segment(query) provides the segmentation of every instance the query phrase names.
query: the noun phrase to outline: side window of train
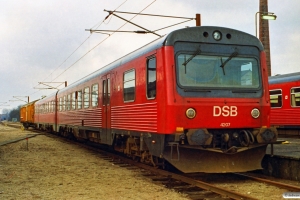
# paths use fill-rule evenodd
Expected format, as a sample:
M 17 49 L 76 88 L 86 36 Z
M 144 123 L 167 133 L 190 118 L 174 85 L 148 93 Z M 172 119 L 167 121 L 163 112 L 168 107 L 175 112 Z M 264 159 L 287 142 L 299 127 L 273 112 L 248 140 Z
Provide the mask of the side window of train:
M 62 110 L 65 111 L 66 109 L 66 96 L 63 96 L 63 105 Z
M 107 104 L 110 104 L 110 79 L 107 79 Z
M 76 92 L 74 92 L 72 93 L 71 106 L 72 110 L 75 110 L 76 108 Z
M 52 112 L 52 107 L 53 109 L 52 105 L 52 101 L 50 101 L 49 104 L 49 112 Z
M 71 107 L 71 94 L 68 94 L 67 97 L 67 110 L 69 111 Z
M 134 101 L 135 97 L 135 70 L 133 69 L 125 72 L 124 71 L 123 82 L 123 96 L 124 102 L 130 102 Z
M 94 84 L 93 86 L 92 84 L 92 98 L 91 96 L 92 103 L 92 107 L 97 107 L 98 105 L 98 93 L 99 95 L 98 88 L 98 84 Z
M 155 99 L 156 95 L 156 58 L 154 57 L 147 60 L 147 98 L 150 99 Z
M 107 89 L 106 84 L 106 80 L 103 80 L 102 85 L 102 90 L 103 88 L 102 92 L 103 90 L 102 95 L 103 93 L 102 100 L 103 98 L 102 102 L 102 106 L 103 104 L 105 107 L 106 103 L 106 98 L 107 94 L 106 96 L 107 90 L 106 92 Z
M 281 108 L 282 106 L 282 91 L 278 89 L 279 90 L 271 90 L 270 93 L 270 99 L 271 107 L 274 108 Z
M 59 111 L 62 111 L 62 107 L 63 103 L 62 97 L 60 97 L 59 100 Z
M 84 89 L 84 94 L 83 101 L 84 99 L 83 107 L 85 108 L 89 108 L 90 98 L 90 89 L 91 88 L 87 87 L 85 88 Z
M 103 80 L 102 85 L 103 89 L 102 87 L 103 91 L 102 89 L 103 92 L 103 96 L 102 98 L 103 100 L 103 104 L 104 106 L 108 104 L 110 104 L 110 79 L 106 79 L 108 80 Z
M 77 109 L 82 109 L 82 91 L 80 90 L 81 91 L 77 91 Z
M 291 88 L 291 99 L 290 97 L 291 101 L 291 106 L 294 107 L 300 107 L 300 87 L 296 87 L 298 88 Z

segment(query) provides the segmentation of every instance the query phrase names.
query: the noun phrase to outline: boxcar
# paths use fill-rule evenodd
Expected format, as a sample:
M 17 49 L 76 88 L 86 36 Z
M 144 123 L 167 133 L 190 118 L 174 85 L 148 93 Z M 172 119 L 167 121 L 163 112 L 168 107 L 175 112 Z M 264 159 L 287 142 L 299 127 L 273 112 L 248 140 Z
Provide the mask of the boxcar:
M 268 144 L 277 141 L 277 132 L 269 126 L 270 105 L 265 53 L 261 42 L 255 37 L 246 33 L 228 28 L 203 26 L 186 28 L 174 31 L 123 57 L 36 103 L 37 112 L 35 119 L 37 126 L 66 136 L 74 137 L 79 140 L 90 141 L 111 146 L 116 150 L 141 161 L 155 165 L 164 165 L 168 163 L 184 172 L 232 172 L 247 171 L 261 168 L 261 162 Z
M 280 133 L 285 134 L 295 134 L 300 135 L 300 71 L 295 73 L 280 75 L 269 77 L 269 84 L 271 104 L 271 125 L 277 127 L 280 131 Z
M 34 118 L 35 112 L 34 107 L 35 109 L 35 102 L 38 100 L 31 102 L 22 106 L 20 109 L 20 121 L 26 129 L 29 127 L 35 127 L 35 123 Z

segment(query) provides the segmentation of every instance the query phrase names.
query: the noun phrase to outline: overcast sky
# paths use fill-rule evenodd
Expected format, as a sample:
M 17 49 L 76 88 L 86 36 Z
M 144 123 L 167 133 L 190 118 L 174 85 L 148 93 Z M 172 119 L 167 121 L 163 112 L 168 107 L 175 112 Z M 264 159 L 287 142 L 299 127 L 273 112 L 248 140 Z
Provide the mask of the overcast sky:
M 120 30 L 141 30 L 133 25 L 128 24 L 116 17 L 110 17 L 103 22 L 108 13 L 103 9 L 131 12 L 137 12 L 194 18 L 196 13 L 201 13 L 201 25 L 206 26 L 222 26 L 240 30 L 255 35 L 255 14 L 259 9 L 259 0 L 160 0 L 112 0 L 108 1 L 102 0 L 14 0 L 0 0 L 0 82 L 0 114 L 4 108 L 10 109 L 26 103 L 22 101 L 10 101 L 17 100 L 13 95 L 27 102 L 26 96 L 30 96 L 30 101 L 41 98 L 41 96 L 53 93 L 56 90 L 42 90 L 33 88 L 45 88 L 37 82 L 62 82 L 66 81 L 70 84 L 151 41 L 158 37 L 150 34 L 139 35 L 130 33 L 116 33 L 109 36 L 104 34 L 92 33 L 84 29 L 95 29 L 114 30 L 121 28 Z M 277 16 L 277 21 L 269 21 L 272 75 L 290 73 L 300 71 L 298 64 L 300 40 L 300 1 L 292 0 L 281 1 L 277 0 L 269 0 L 269 12 L 274 12 Z M 132 21 L 150 30 L 155 30 L 183 21 L 178 19 L 136 16 Z M 157 32 L 162 35 L 176 29 L 195 25 L 195 20 Z M 135 15 L 118 14 L 124 18 L 131 19 Z M 54 87 L 59 84 L 50 84 Z

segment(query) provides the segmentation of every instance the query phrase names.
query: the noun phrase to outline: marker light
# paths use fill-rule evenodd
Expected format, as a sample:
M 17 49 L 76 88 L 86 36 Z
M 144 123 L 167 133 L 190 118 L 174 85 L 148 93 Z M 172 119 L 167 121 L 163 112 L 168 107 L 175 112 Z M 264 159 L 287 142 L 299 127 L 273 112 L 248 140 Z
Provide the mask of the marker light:
M 184 131 L 184 128 L 182 127 L 176 127 L 176 132 L 180 132 L 180 133 Z
M 257 108 L 253 108 L 255 109 L 252 109 L 251 113 L 252 117 L 256 119 L 257 118 L 260 116 L 260 112 Z
M 193 119 L 196 115 L 196 111 L 192 108 L 188 108 L 186 111 L 186 115 L 189 119 Z

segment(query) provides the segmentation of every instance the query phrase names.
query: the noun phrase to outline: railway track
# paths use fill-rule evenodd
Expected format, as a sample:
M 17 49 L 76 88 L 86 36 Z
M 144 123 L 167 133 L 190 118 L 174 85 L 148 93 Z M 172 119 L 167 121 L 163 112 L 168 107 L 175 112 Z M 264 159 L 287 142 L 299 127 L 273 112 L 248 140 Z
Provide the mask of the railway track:
M 219 199 L 257 199 L 250 195 L 242 194 L 223 187 L 218 186 L 211 181 L 206 181 L 204 177 L 211 177 L 211 175 L 195 174 L 185 174 L 175 173 L 168 171 L 163 170 L 137 162 L 133 160 L 116 154 L 111 152 L 105 151 L 94 146 L 89 146 L 85 144 L 80 143 L 76 143 L 76 144 L 84 147 L 94 151 L 100 153 L 102 158 L 108 160 L 116 165 L 123 167 L 129 170 L 139 170 L 143 176 L 145 176 L 157 183 L 162 184 L 166 187 L 177 191 L 183 193 L 187 194 L 190 199 L 202 199 L 206 198 Z M 254 184 L 258 182 L 274 186 L 278 188 L 282 188 L 286 190 L 291 192 L 296 191 L 300 191 L 300 187 L 295 186 L 256 177 L 244 174 L 239 173 L 231 175 L 241 177 L 244 179 L 252 180 Z M 49 137 L 57 137 L 59 136 L 45 133 L 45 135 Z M 10 127 L 20 128 L 20 126 L 14 125 Z M 65 138 L 58 138 L 65 140 Z
M 191 199 L 203 199 L 209 197 L 209 198 L 236 199 L 258 199 L 252 196 L 247 195 L 217 186 L 215 184 L 205 181 L 200 177 L 210 177 L 210 175 L 201 173 L 197 174 L 181 174 L 163 170 L 137 162 L 131 159 L 108 152 L 104 151 L 94 148 L 92 150 L 99 152 L 107 159 L 108 159 L 115 164 L 128 169 L 133 170 L 142 169 L 142 173 L 153 181 L 162 183 L 168 188 L 173 189 L 179 192 L 187 194 Z M 255 184 L 261 183 L 283 189 L 290 192 L 300 192 L 300 187 L 283 183 L 277 181 L 273 181 L 241 173 L 235 173 L 233 174 L 224 174 L 232 177 L 229 179 L 238 181 L 241 178 L 245 180 L 252 180 L 254 185 Z M 91 148 L 90 146 L 87 148 Z M 238 177 L 240 178 L 233 178 Z
M 79 143 L 78 145 L 82 146 L 89 149 L 97 152 L 101 154 L 103 159 L 108 160 L 116 165 L 123 167 L 129 170 L 140 170 L 143 176 L 146 176 L 154 182 L 165 185 L 165 187 L 169 188 L 188 195 L 190 199 L 205 199 L 209 197 L 211 199 L 241 199 L 245 200 L 250 199 L 257 199 L 255 197 L 238 192 L 218 186 L 214 183 L 210 183 L 198 177 L 198 175 L 207 177 L 212 176 L 209 174 L 205 174 L 201 173 L 197 174 L 184 174 L 173 172 L 167 171 L 141 163 L 126 157 L 94 147 Z M 224 174 L 231 176 L 237 176 L 242 178 L 245 180 L 252 180 L 253 184 L 262 183 L 289 191 L 289 192 L 300 191 L 300 187 L 294 186 L 279 182 L 239 173 L 234 174 Z
M 142 170 L 143 175 L 146 176 L 156 182 L 160 182 L 167 187 L 180 191 L 182 193 L 186 193 L 192 199 L 201 199 L 210 196 L 211 198 L 234 199 L 252 200 L 256 198 L 235 192 L 219 187 L 213 185 L 181 174 L 167 171 L 141 163 L 135 161 L 129 158 L 115 154 L 110 152 L 104 151 L 95 147 L 88 146 L 84 144 L 78 144 L 84 146 L 84 147 L 102 154 L 103 158 L 107 159 L 114 163 L 114 164 L 119 165 L 128 169 L 133 169 L 131 168 Z

